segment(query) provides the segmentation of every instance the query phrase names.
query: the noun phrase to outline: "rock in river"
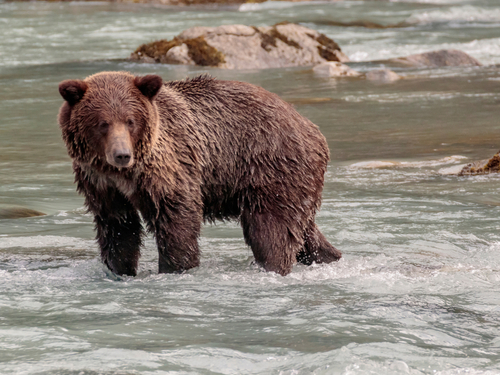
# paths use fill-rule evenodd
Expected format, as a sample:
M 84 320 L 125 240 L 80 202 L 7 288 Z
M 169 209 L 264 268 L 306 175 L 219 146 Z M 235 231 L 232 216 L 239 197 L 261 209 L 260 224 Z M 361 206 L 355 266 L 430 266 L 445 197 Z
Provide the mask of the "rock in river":
M 194 27 L 186 30 L 171 40 L 161 40 L 142 45 L 131 55 L 130 59 L 148 62 L 200 65 L 231 69 L 258 69 L 315 65 L 328 61 L 347 62 L 348 58 L 334 41 L 319 32 L 296 24 L 284 22 L 273 26 L 256 27 L 241 25 L 225 25 L 217 27 Z
M 389 60 L 389 61 L 409 66 L 424 67 L 433 67 L 456 66 L 481 66 L 481 63 L 463 51 L 455 50 L 439 50 L 420 54 L 416 54 L 404 57 L 397 58 Z
M 500 151 L 491 158 L 492 159 L 474 162 L 467 165 L 459 172 L 459 176 L 470 175 L 474 175 L 494 173 L 500 173 Z
M 339 62 L 328 61 L 330 62 L 324 62 L 315 66 L 313 69 L 313 72 L 318 75 L 332 77 L 355 77 L 360 76 L 360 73 L 354 70 L 348 66 Z

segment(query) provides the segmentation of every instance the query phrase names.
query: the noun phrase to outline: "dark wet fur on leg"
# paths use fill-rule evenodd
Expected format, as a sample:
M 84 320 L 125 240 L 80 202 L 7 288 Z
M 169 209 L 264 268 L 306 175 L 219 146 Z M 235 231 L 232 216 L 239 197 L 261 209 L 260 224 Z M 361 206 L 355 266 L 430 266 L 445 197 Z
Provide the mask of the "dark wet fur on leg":
M 313 222 L 306 234 L 304 248 L 297 254 L 297 262 L 307 265 L 311 265 L 313 262 L 318 263 L 330 263 L 339 260 L 342 255 L 340 251 L 330 244 L 319 230 L 316 224 Z
M 287 275 L 292 269 L 294 262 L 294 255 L 296 251 L 300 246 L 289 234 L 285 225 L 274 218 L 269 214 L 251 214 L 248 212 L 244 212 L 241 219 L 245 241 L 251 248 L 255 258 L 256 263 L 263 267 L 267 271 L 275 272 L 281 275 Z
M 139 214 L 122 194 L 113 189 L 108 189 L 106 193 L 106 199 L 98 202 L 94 199 L 90 209 L 95 212 L 94 220 L 97 233 L 96 239 L 100 248 L 102 261 L 107 265 L 110 270 L 119 275 L 124 275 L 135 276 L 137 273 L 138 264 L 144 231 Z M 101 201 L 101 205 L 96 204 Z
M 136 276 L 140 254 L 140 248 L 142 244 L 141 236 L 143 231 L 139 216 L 134 212 L 121 220 L 114 218 L 105 219 L 96 216 L 97 241 L 101 250 L 101 258 L 111 271 L 119 275 L 123 275 Z
M 189 212 L 187 207 L 170 207 L 167 203 L 162 207 L 167 210 L 155 224 L 155 235 L 159 253 L 159 273 L 180 273 L 195 267 L 199 266 L 199 262 L 200 253 L 198 243 L 198 239 L 201 226 L 201 213 Z

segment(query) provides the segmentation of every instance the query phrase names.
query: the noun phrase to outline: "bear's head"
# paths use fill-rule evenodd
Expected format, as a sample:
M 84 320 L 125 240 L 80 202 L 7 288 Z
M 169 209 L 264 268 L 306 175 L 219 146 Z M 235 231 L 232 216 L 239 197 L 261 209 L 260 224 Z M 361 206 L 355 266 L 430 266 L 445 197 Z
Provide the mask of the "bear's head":
M 137 160 L 143 158 L 154 145 L 159 124 L 159 117 L 157 108 L 154 101 L 162 86 L 162 78 L 156 75 L 148 75 L 141 77 L 137 77 L 125 72 L 103 72 L 91 76 L 83 80 L 66 80 L 60 83 L 59 91 L 65 102 L 62 106 L 59 113 L 59 122 L 70 157 L 81 163 L 100 165 L 109 165 L 120 169 L 132 167 Z

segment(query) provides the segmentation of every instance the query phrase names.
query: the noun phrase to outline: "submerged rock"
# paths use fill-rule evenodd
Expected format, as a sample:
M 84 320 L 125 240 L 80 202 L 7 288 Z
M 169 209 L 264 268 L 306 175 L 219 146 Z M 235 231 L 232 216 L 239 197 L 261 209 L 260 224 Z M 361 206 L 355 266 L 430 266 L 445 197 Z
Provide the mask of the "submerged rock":
M 366 75 L 366 79 L 377 82 L 388 83 L 396 81 L 402 78 L 396 73 L 388 69 L 379 69 L 377 70 L 373 70 L 367 73 Z
M 339 62 L 329 61 L 331 62 L 324 62 L 315 66 L 313 69 L 314 73 L 322 76 L 335 77 L 356 77 L 361 75 L 360 73 L 354 70 L 348 66 Z
M 483 65 L 479 61 L 462 51 L 456 50 L 440 50 L 420 54 L 416 54 L 405 57 L 390 59 L 391 62 L 418 67 L 433 67 L 456 66 L 479 66 Z
M 467 165 L 459 172 L 459 176 L 470 175 L 475 175 L 495 173 L 500 173 L 500 151 L 494 155 L 491 159 L 474 162 Z
M 315 66 L 313 69 L 314 73 L 321 76 L 332 77 L 359 77 L 363 75 L 363 74 L 353 69 L 346 65 L 339 62 L 325 62 Z M 383 83 L 389 83 L 401 79 L 399 75 L 392 71 L 388 69 L 379 69 L 377 70 L 373 70 L 364 75 L 364 77 L 368 80 Z
M 133 60 L 147 62 L 200 65 L 231 69 L 256 69 L 301 66 L 314 65 L 328 61 L 347 62 L 348 58 L 334 41 L 319 32 L 296 24 L 284 22 L 273 26 L 259 27 L 240 25 L 227 25 L 216 27 L 194 27 L 186 30 L 171 40 L 161 40 L 142 45 L 129 57 Z
M 46 214 L 38 211 L 21 207 L 11 207 L 9 208 L 0 208 L 0 219 L 13 219 L 33 217 L 46 215 Z

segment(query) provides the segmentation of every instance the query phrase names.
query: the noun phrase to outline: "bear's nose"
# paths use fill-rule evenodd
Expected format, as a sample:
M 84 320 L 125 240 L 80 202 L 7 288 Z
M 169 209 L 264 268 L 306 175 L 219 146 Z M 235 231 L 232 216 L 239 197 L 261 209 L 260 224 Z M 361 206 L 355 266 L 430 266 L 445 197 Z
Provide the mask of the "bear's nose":
M 127 166 L 129 163 L 131 159 L 131 153 L 128 151 L 123 150 L 121 151 L 117 151 L 114 156 L 114 160 L 117 165 L 122 166 Z

